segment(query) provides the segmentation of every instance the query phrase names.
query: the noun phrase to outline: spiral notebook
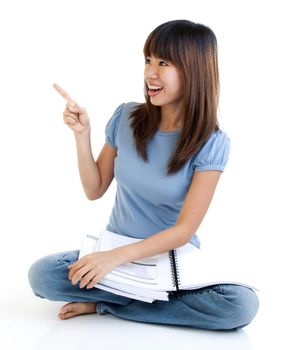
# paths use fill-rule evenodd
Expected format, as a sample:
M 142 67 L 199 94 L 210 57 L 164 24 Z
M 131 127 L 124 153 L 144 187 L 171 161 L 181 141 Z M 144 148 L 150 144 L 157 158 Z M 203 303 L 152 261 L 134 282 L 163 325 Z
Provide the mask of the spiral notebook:
M 179 249 L 172 250 L 162 254 L 137 261 L 130 262 L 119 266 L 106 276 L 107 278 L 111 278 L 111 280 L 121 282 L 133 286 L 140 286 L 154 290 L 164 291 L 175 290 L 179 290 L 185 281 L 184 277 L 187 271 L 184 267 L 186 265 L 185 258 L 199 250 L 192 245 L 192 244 L 188 243 Z M 80 253 L 80 257 L 91 251 L 104 251 L 113 249 L 117 247 L 141 241 L 141 239 L 137 239 L 117 234 L 111 231 L 103 230 L 98 237 L 87 235 L 84 239 Z M 91 239 L 95 241 L 95 249 L 91 248 Z M 182 266 L 180 270 L 180 265 Z
M 225 261 L 225 269 L 212 261 L 211 256 L 207 255 L 191 244 L 188 243 L 183 246 L 165 253 L 138 261 L 127 263 L 119 266 L 105 276 L 95 287 L 113 292 L 114 293 L 149 302 L 156 300 L 168 300 L 168 292 L 172 291 L 197 289 L 216 284 L 234 284 L 243 285 L 256 290 L 258 290 L 247 282 L 239 270 L 228 268 L 228 262 Z M 103 230 L 98 237 L 90 235 L 84 235 L 81 247 L 79 258 L 92 252 L 99 251 L 104 251 L 128 244 L 134 243 L 141 240 L 117 234 L 111 231 Z

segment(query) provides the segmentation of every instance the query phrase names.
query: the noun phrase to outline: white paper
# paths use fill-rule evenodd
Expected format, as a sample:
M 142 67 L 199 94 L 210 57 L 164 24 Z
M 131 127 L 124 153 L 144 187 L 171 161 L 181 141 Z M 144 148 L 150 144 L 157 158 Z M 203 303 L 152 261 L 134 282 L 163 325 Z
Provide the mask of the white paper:
M 109 273 L 100 281 L 102 286 L 113 293 L 149 302 L 153 300 L 168 300 L 168 292 L 177 290 L 173 283 L 169 253 L 167 252 L 156 256 L 124 264 L 119 266 Z M 228 262 L 224 261 L 222 265 L 214 262 L 211 254 L 206 254 L 188 242 L 187 244 L 175 250 L 179 277 L 179 289 L 189 290 L 216 284 L 233 284 L 244 285 L 253 289 L 258 290 L 242 279 L 236 270 L 223 268 Z M 137 242 L 142 240 L 120 235 L 110 231 L 104 230 L 100 233 L 99 238 L 87 234 L 83 239 L 80 257 L 94 251 L 106 251 L 121 246 Z M 96 287 L 99 288 L 99 283 Z

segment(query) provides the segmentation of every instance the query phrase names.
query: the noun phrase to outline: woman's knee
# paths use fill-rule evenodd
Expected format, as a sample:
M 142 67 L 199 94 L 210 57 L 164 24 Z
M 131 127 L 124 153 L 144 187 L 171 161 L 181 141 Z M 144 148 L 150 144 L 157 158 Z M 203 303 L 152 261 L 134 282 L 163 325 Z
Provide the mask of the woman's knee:
M 56 284 L 59 280 L 66 279 L 67 275 L 67 266 L 71 263 L 77 259 L 78 251 L 69 251 L 71 252 L 60 253 L 49 255 L 39 259 L 32 264 L 29 269 L 28 273 L 28 277 L 29 283 L 35 295 L 44 298 L 55 299 L 54 293 L 56 292 Z
M 236 329 L 241 328 L 249 324 L 253 320 L 257 313 L 259 306 L 259 300 L 256 294 L 253 290 L 249 288 L 244 286 L 234 285 L 224 285 L 223 287 L 225 299 L 230 303 L 230 307 L 229 312 L 226 313 L 227 323 L 229 323 L 228 329 Z
M 48 255 L 50 256 L 43 257 L 33 263 L 30 267 L 28 273 L 28 277 L 29 283 L 35 295 L 42 297 L 46 297 L 46 292 L 51 285 L 50 280 L 53 272 L 56 267 L 57 263 L 57 259 L 56 255 Z

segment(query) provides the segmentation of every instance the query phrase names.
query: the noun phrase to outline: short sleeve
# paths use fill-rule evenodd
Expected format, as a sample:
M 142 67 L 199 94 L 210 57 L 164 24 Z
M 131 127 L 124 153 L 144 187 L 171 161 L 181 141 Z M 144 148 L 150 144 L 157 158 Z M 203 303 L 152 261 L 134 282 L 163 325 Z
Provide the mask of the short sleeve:
M 194 171 L 217 170 L 223 171 L 226 165 L 229 158 L 230 150 L 230 140 L 227 134 L 220 130 L 216 130 L 211 136 L 204 144 L 200 150 L 196 155 L 193 162 L 193 167 Z
M 105 141 L 106 143 L 111 145 L 113 148 L 117 149 L 116 136 L 119 122 L 123 107 L 124 104 L 121 104 L 114 112 L 112 116 L 107 123 L 105 129 Z

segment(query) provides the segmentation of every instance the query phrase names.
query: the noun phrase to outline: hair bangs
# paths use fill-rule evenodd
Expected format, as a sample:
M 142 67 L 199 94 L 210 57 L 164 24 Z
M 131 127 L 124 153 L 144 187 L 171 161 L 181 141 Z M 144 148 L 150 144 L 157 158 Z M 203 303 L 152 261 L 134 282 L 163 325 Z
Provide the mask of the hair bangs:
M 159 29 L 161 30 L 156 30 L 151 33 L 147 39 L 145 43 L 143 51 L 145 59 L 147 57 L 153 56 L 164 59 L 170 61 L 175 61 L 176 49 L 175 51 L 174 45 L 175 47 L 175 42 L 172 37 L 171 32 L 170 34 L 167 30 L 163 30 Z

